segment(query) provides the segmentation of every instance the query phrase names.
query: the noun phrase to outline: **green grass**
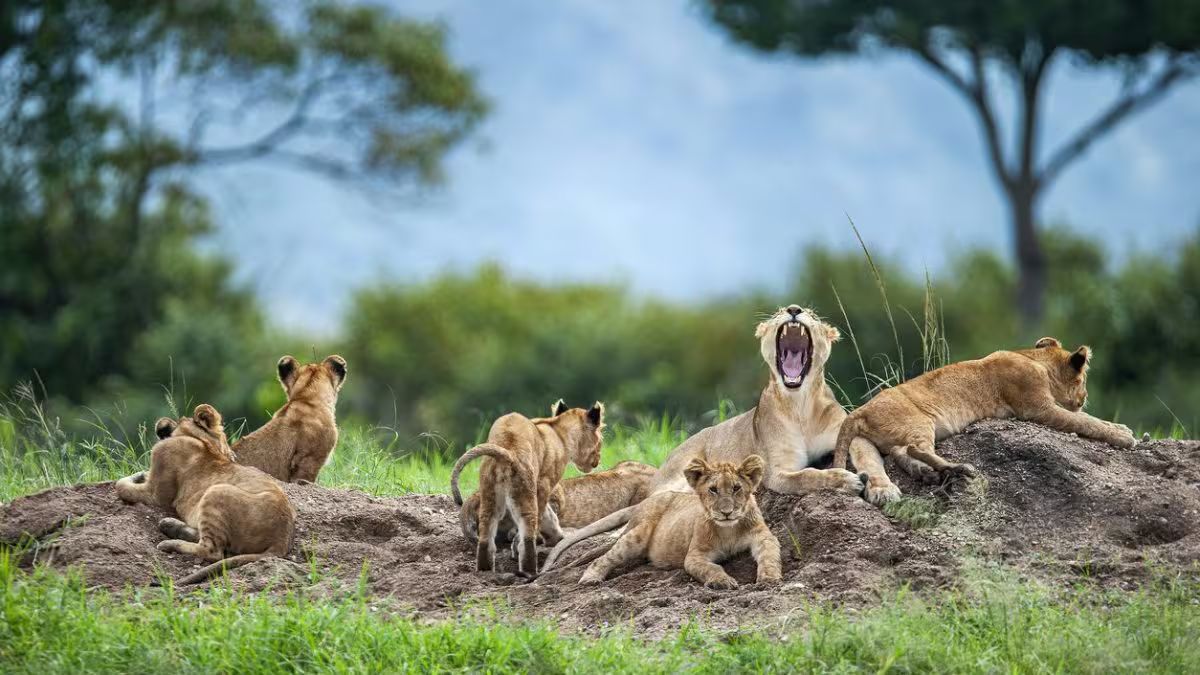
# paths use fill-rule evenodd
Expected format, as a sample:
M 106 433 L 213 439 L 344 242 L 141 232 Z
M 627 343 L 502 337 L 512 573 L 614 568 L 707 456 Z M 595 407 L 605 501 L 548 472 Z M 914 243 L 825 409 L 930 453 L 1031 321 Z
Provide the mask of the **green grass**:
M 1194 582 L 1164 581 L 1152 590 L 1131 594 L 1074 591 L 1056 594 L 1034 584 L 1020 584 L 1001 575 L 980 575 L 965 591 L 924 599 L 902 592 L 857 615 L 821 606 L 798 608 L 783 627 L 721 635 L 692 623 L 656 642 L 638 638 L 631 628 L 617 627 L 599 638 L 561 633 L 552 623 L 520 622 L 501 609 L 466 611 L 456 620 L 424 622 L 359 591 L 334 600 L 294 591 L 284 596 L 245 595 L 221 586 L 180 598 L 167 589 L 128 590 L 120 593 L 88 591 L 79 575 L 17 571 L 8 555 L 0 551 L 0 669 L 10 673 L 141 672 L 445 672 L 486 671 L 679 673 L 752 671 L 917 672 L 1196 672 L 1200 667 L 1200 590 Z

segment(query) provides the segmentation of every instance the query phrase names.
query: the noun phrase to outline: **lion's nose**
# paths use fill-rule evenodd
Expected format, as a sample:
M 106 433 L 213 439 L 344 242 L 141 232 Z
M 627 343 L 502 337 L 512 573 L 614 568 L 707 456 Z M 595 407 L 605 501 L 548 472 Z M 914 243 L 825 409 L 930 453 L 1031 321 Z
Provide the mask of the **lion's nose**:
M 722 510 L 722 512 L 726 519 L 730 518 L 733 514 L 733 510 L 731 509 L 729 510 Z
M 794 318 L 800 314 L 803 310 L 800 306 L 795 304 L 790 304 L 785 310 Z

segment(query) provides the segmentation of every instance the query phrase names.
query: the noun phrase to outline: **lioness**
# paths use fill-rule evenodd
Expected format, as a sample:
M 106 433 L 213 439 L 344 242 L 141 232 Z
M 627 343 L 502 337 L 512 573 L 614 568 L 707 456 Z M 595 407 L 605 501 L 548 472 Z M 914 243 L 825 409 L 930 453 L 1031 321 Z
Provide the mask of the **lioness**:
M 739 466 L 724 461 L 712 465 L 694 457 L 683 472 L 693 491 L 656 493 L 640 504 L 618 512 L 579 531 L 584 538 L 617 527 L 627 518 L 628 527 L 607 552 L 591 564 L 580 579 L 581 584 L 600 583 L 616 567 L 639 558 L 647 557 L 652 565 L 669 569 L 682 567 L 694 578 L 712 589 L 735 589 L 739 584 L 716 563 L 749 548 L 758 566 L 757 583 L 774 583 L 781 579 L 780 544 L 765 523 L 753 494 L 764 475 L 764 462 L 758 455 L 750 455 Z M 543 566 L 548 571 L 565 549 L 568 540 L 563 540 L 563 548 L 556 548 Z
M 949 462 L 935 453 L 935 441 L 960 432 L 970 424 L 984 418 L 1019 418 L 1128 449 L 1136 443 L 1128 427 L 1098 419 L 1081 411 L 1087 400 L 1086 378 L 1091 352 L 1085 345 L 1072 352 L 1063 349 L 1057 338 L 1045 337 L 1037 341 L 1033 349 L 995 352 L 983 358 L 944 366 L 882 392 L 850 414 L 842 425 L 832 465 L 843 468 L 848 454 L 857 470 L 867 473 L 868 485 L 864 497 L 876 505 L 900 498 L 900 492 L 884 472 L 879 450 L 893 456 L 906 472 L 922 478 L 964 479 L 976 474 L 972 466 Z
M 834 397 L 824 378 L 824 367 L 833 345 L 841 336 L 836 328 L 824 323 L 810 310 L 792 304 L 777 311 L 772 317 L 758 324 L 755 334 L 760 342 L 761 355 L 771 372 L 756 408 L 697 433 L 675 449 L 662 466 L 655 480 L 654 491 L 686 489 L 684 470 L 696 457 L 711 463 L 721 461 L 739 463 L 753 453 L 765 458 L 764 486 L 777 492 L 797 494 L 826 488 L 859 494 L 864 486 L 856 475 L 841 468 L 820 470 L 809 466 L 833 450 L 839 429 L 846 414 Z
M 494 570 L 497 531 L 504 514 L 509 514 L 517 524 L 519 537 L 518 574 L 530 578 L 537 575 L 536 536 L 540 531 L 548 542 L 556 542 L 563 536 L 555 513 L 546 509 L 552 490 L 561 481 L 568 459 L 583 473 L 589 472 L 599 464 L 603 424 L 603 405 L 597 401 L 591 409 L 568 408 L 560 401 L 552 407 L 553 417 L 529 419 L 517 413 L 510 413 L 501 417 L 492 425 L 487 442 L 471 449 L 456 462 L 451 475 L 451 488 L 456 504 L 462 505 L 463 501 L 458 486 L 458 478 L 464 465 L 478 457 L 486 456 L 480 471 L 478 516 L 477 571 Z M 539 522 L 544 515 L 546 523 Z
M 217 562 L 181 579 L 180 585 L 199 582 L 224 569 L 230 569 L 270 556 L 286 556 L 292 542 L 295 513 L 286 495 L 272 478 L 259 470 L 236 463 L 226 439 L 220 414 L 210 404 L 196 406 L 193 417 L 182 417 L 178 422 L 162 417 L 156 424 L 156 433 L 160 439 L 152 449 L 150 470 L 123 478 L 115 484 L 118 497 L 128 503 L 143 503 L 174 511 L 183 521 L 166 517 L 159 522 L 159 529 L 171 539 L 160 542 L 156 547 L 163 552 L 186 553 Z
M 627 460 L 619 463 L 609 470 L 565 479 L 553 489 L 546 509 L 553 511 L 560 528 L 578 529 L 618 510 L 641 502 L 649 493 L 649 489 L 657 468 L 648 464 Z M 475 493 L 463 504 L 460 513 L 460 524 L 464 537 L 473 543 L 477 543 L 479 494 Z M 506 511 L 498 530 L 498 543 L 506 543 L 516 538 L 516 526 Z M 547 523 L 549 518 L 543 517 L 541 523 Z
M 341 356 L 333 355 L 316 364 L 301 365 L 290 355 L 281 358 L 277 365 L 278 378 L 287 396 L 287 401 L 266 424 L 234 444 L 233 451 L 239 463 L 257 468 L 284 482 L 314 482 L 335 446 L 338 438 L 335 410 L 338 394 L 347 376 L 347 363 Z

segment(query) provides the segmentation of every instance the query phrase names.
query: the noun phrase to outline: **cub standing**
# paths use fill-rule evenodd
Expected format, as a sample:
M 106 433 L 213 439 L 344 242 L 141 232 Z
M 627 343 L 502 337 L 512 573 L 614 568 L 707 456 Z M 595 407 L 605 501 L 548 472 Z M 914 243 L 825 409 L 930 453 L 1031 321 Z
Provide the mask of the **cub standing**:
M 599 464 L 603 424 L 603 405 L 597 401 L 591 409 L 567 408 L 561 400 L 552 407 L 553 417 L 529 419 L 515 412 L 498 418 L 491 428 L 487 442 L 471 449 L 458 460 L 451 475 L 451 489 L 457 505 L 464 503 L 458 487 L 458 477 L 463 467 L 477 457 L 486 456 L 480 471 L 478 523 L 477 571 L 494 570 L 496 549 L 495 535 L 506 512 L 516 523 L 520 540 L 518 559 L 518 574 L 527 578 L 537 575 L 536 537 L 540 530 L 549 542 L 558 541 L 562 536 L 555 512 L 546 508 L 552 491 L 561 480 L 568 461 L 587 474 Z

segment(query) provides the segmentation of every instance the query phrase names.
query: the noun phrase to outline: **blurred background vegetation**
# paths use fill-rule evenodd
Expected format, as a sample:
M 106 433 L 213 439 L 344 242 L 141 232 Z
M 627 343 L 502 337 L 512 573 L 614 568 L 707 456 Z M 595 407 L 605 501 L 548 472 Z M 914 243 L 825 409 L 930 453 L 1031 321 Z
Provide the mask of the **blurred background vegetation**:
M 876 255 L 873 268 L 862 250 L 799 249 L 786 288 L 769 292 L 730 290 L 724 297 L 683 303 L 652 299 L 621 284 L 529 281 L 509 275 L 501 263 L 412 282 L 381 280 L 355 291 L 335 334 L 312 336 L 280 327 L 252 290 L 235 282 L 230 257 L 203 243 L 218 224 L 189 180 L 202 169 L 270 157 L 338 183 L 422 186 L 440 182 L 444 154 L 468 137 L 489 109 L 471 74 L 447 55 L 442 25 L 411 20 L 378 6 L 317 2 L 282 11 L 255 0 L 131 3 L 96 0 L 15 0 L 0 9 L 0 388 L 11 393 L 22 383 L 79 434 L 95 423 L 135 425 L 168 412 L 167 401 L 216 403 L 228 417 L 256 427 L 283 401 L 272 368 L 283 352 L 310 359 L 341 352 L 351 364 L 338 415 L 349 424 L 385 426 L 409 440 L 427 434 L 454 443 L 470 442 L 495 414 L 514 409 L 537 414 L 559 396 L 576 405 L 604 399 L 620 420 L 676 415 L 692 426 L 707 423 L 722 399 L 740 410 L 752 406 L 766 376 L 752 332 L 758 317 L 789 301 L 812 307 L 844 331 L 827 370 L 846 405 L 858 405 L 882 379 L 912 376 L 929 366 L 932 351 L 955 361 L 1030 343 L 1043 334 L 1096 349 L 1091 381 L 1092 412 L 1144 429 L 1196 428 L 1200 377 L 1200 235 L 1193 235 L 1168 252 L 1109 260 L 1114 251 L 1067 228 L 1035 226 L 1037 195 L 1080 151 L 1068 138 L 1061 165 L 1035 167 L 1021 157 L 995 159 L 997 180 L 1013 206 L 1015 254 L 969 248 L 927 277 Z M 1149 23 L 1110 49 L 1083 37 L 1117 40 L 1124 3 L 1111 3 L 1085 36 L 1056 33 L 1069 3 L 1002 3 L 1015 15 L 921 13 L 926 3 L 837 3 L 846 14 L 799 17 L 783 11 L 788 2 L 706 4 L 715 22 L 755 48 L 811 53 L 851 50 L 868 27 L 887 45 L 931 55 L 933 68 L 951 68 L 935 55 L 958 50 L 1015 76 L 1019 87 L 1057 51 L 1160 64 L 1146 72 L 1145 98 L 1125 103 L 1122 119 L 1193 75 L 1197 38 L 1153 11 L 1197 17 L 1199 2 L 1155 3 Z M 146 89 L 165 71 L 198 93 L 182 124 L 155 125 Z M 212 118 L 236 114 L 246 119 L 243 138 L 209 132 Z M 116 86 L 140 105 L 115 106 L 95 94 Z M 270 106 L 289 110 L 278 123 L 262 124 L 255 111 Z M 971 100 L 986 84 L 946 75 Z M 1033 6 L 1059 6 L 1060 13 L 1033 11 Z M 1107 130 L 1088 128 L 1086 143 Z

